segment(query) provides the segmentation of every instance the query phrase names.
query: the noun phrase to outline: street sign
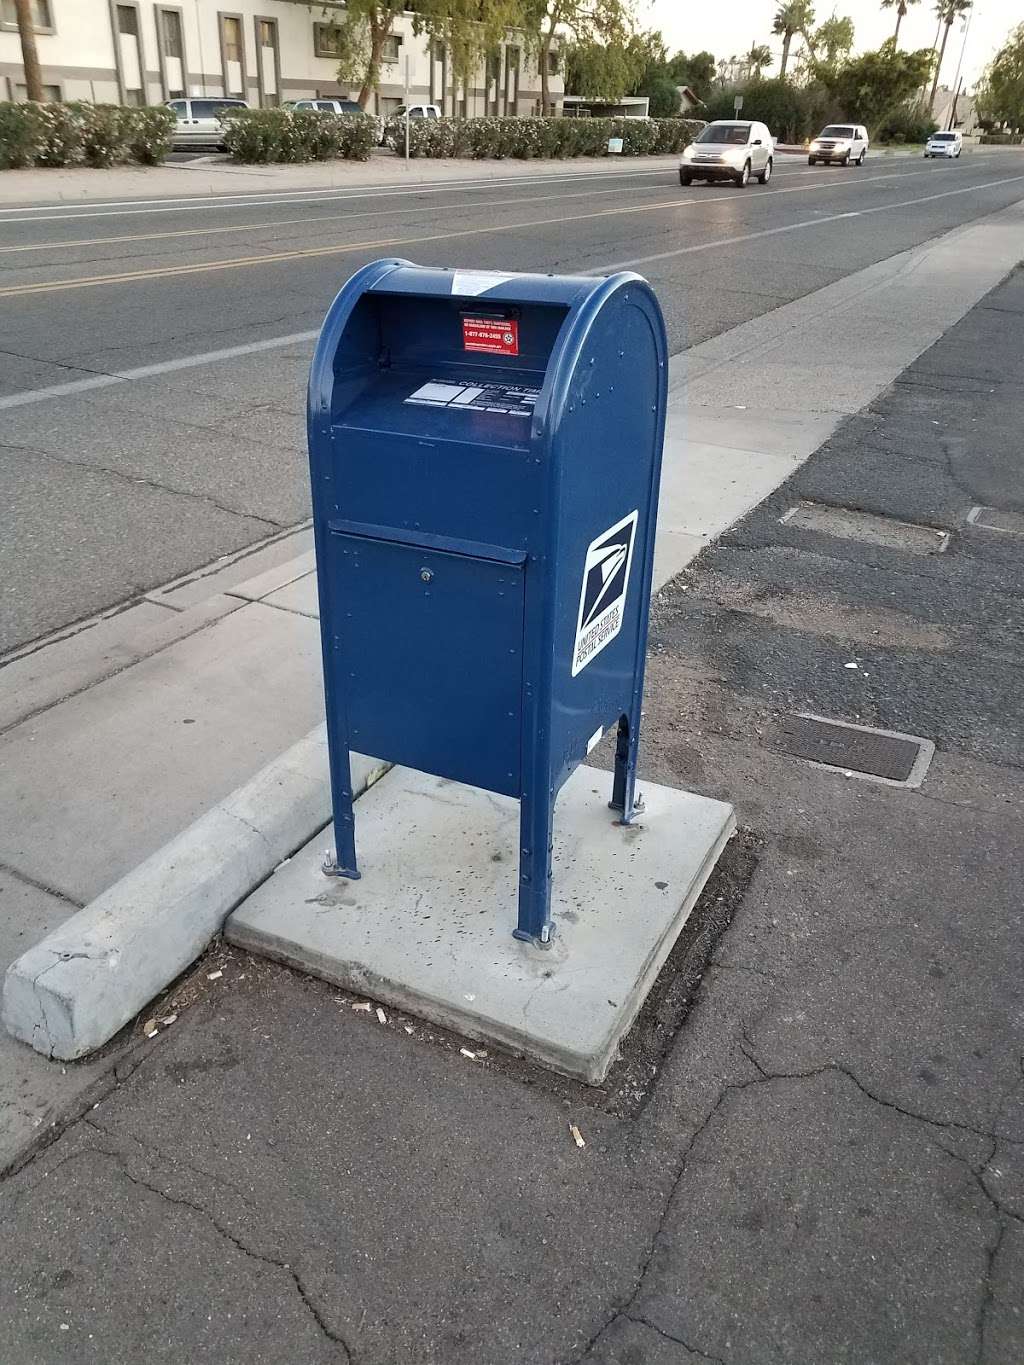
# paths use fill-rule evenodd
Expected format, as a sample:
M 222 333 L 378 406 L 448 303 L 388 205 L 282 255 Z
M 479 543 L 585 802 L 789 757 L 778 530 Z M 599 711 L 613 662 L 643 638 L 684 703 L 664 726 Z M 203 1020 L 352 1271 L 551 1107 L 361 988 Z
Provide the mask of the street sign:
M 742 94 L 739 94 L 734 97 L 734 110 L 737 115 L 742 110 L 744 102 L 744 98 Z

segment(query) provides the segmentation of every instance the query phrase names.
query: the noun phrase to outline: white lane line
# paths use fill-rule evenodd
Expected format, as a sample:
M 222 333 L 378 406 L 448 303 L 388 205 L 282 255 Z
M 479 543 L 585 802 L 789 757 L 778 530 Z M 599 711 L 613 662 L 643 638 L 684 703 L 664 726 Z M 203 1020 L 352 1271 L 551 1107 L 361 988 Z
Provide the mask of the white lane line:
M 93 376 L 83 379 L 0 397 L 0 410 L 10 409 L 98 389 L 187 369 L 201 367 L 225 360 L 312 341 L 319 335 L 319 329 L 309 330 L 152 364 L 128 370 Z
M 676 168 L 674 161 L 670 167 L 652 166 L 644 170 L 555 174 L 532 177 L 526 175 L 488 177 L 477 180 L 434 181 L 412 186 L 370 186 L 363 189 L 329 188 L 287 192 L 251 192 L 247 194 L 207 196 L 173 199 L 110 201 L 83 204 L 81 209 L 59 211 L 60 205 L 0 209 L 0 226 L 30 222 L 65 221 L 87 218 L 120 217 L 201 210 L 205 211 L 297 205 L 446 193 L 459 190 L 476 191 L 494 186 L 551 184 L 555 185 L 626 179 L 640 179 L 663 175 L 671 178 Z M 823 179 L 823 172 L 787 162 L 776 169 L 775 176 L 813 176 Z
M 697 194 L 649 203 L 643 202 L 550 219 L 503 222 L 487 226 L 457 229 L 449 228 L 445 233 L 408 237 L 376 238 L 317 247 L 307 247 L 275 252 L 264 251 L 259 255 L 96 275 L 0 286 L 0 298 L 18 297 L 81 288 L 141 281 L 338 255 L 388 246 L 405 247 L 445 240 L 551 226 L 558 226 L 607 217 L 695 208 L 722 202 L 737 202 L 737 189 L 733 189 L 721 195 L 709 196 Z M 915 178 L 935 172 L 890 173 L 830 183 L 817 178 L 797 186 L 760 190 L 746 201 L 752 205 L 769 197 L 844 188 L 853 189 L 882 182 Z M 577 196 L 544 196 L 542 202 L 561 206 L 562 200 Z M 46 268 L 45 267 L 9 267 L 11 271 Z M 92 263 L 88 260 L 68 265 Z
M 191 368 L 198 368 L 225 360 L 312 341 L 319 335 L 319 328 L 265 340 L 184 357 L 110 374 L 90 376 L 84 379 L 0 397 L 0 410 L 6 410 Z M 601 273 L 687 253 L 706 250 L 799 229 L 881 212 L 1023 180 L 1023 175 L 970 186 L 933 195 L 846 213 L 815 218 L 739 236 L 693 245 L 653 256 L 591 269 L 588 273 Z
M 589 275 L 602 275 L 676 257 L 749 241 L 800 229 L 873 214 L 882 213 L 967 193 L 974 193 L 988 188 L 1010 184 L 1024 180 L 1024 175 L 1018 175 L 906 200 L 837 214 L 820 216 L 794 223 L 679 248 L 667 251 L 591 267 L 582 273 Z
M 652 166 L 644 170 L 556 174 L 531 177 L 526 175 L 486 177 L 472 180 L 434 181 L 408 186 L 369 186 L 357 189 L 339 187 L 319 189 L 195 197 L 175 199 L 105 201 L 83 205 L 81 210 L 54 212 L 60 205 L 0 209 L 0 226 L 10 223 L 56 221 L 93 217 L 121 216 L 182 211 L 186 209 L 209 210 L 355 200 L 367 198 L 396 197 L 443 193 L 461 189 L 472 191 L 499 185 L 526 184 L 530 186 L 628 178 L 633 179 L 671 173 L 673 167 Z
M 60 251 L 76 248 L 148 241 L 161 241 L 185 237 L 201 237 L 246 232 L 270 232 L 290 226 L 314 228 L 319 224 L 368 218 L 387 217 L 417 212 L 415 208 L 405 209 L 393 207 L 385 210 L 366 210 L 288 219 L 269 219 L 263 222 L 216 226 L 136 234 L 123 234 L 85 239 L 65 239 L 0 246 L 0 256 L 47 250 Z M 444 206 L 445 210 L 454 213 L 476 211 L 483 208 L 506 207 L 548 202 L 549 194 Z M 663 183 L 638 189 L 634 186 L 614 186 L 606 188 L 595 188 L 558 195 L 558 204 L 573 199 L 641 192 L 664 193 Z

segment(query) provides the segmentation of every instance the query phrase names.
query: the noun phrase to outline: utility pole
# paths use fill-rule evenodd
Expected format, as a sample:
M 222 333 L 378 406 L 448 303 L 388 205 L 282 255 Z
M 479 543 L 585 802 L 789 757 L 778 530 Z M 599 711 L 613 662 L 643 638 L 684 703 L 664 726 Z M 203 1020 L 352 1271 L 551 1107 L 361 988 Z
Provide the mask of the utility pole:
M 947 131 L 953 131 L 955 126 L 960 85 L 960 78 L 965 52 L 968 33 L 973 15 L 973 6 L 968 10 L 961 29 L 963 36 L 959 58 L 953 85 L 954 93 L 951 114 L 947 127 Z
M 39 62 L 30 0 L 15 0 L 16 15 L 21 45 L 27 97 L 28 101 L 43 102 L 44 97 L 41 71 Z

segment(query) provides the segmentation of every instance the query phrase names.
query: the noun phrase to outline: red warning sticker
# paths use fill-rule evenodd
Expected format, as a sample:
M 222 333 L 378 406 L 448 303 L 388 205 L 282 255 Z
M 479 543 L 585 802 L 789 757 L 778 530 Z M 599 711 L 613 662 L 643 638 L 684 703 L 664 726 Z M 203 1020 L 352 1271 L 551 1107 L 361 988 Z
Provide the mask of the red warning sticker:
M 475 318 L 463 317 L 463 339 L 465 351 L 476 352 L 494 353 L 514 356 L 519 354 L 518 335 L 518 320 L 511 320 Z

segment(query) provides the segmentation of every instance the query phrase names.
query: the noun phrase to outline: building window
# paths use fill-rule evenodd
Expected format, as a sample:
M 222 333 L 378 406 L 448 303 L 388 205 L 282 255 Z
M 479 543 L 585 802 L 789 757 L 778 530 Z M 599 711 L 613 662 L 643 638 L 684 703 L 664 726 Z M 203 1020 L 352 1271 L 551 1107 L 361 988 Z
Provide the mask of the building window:
M 548 75 L 557 75 L 559 71 L 559 53 L 555 51 L 549 50 L 548 55 Z
M 184 96 L 186 83 L 181 15 L 177 10 L 157 9 L 156 18 L 165 98 L 170 99 Z
M 61 91 L 59 86 L 46 84 L 42 88 L 43 103 L 56 103 L 61 102 Z M 24 103 L 28 101 L 27 85 L 23 84 L 16 84 L 14 88 L 14 97 L 16 103 Z
M 384 39 L 381 56 L 382 63 L 395 63 L 399 61 L 402 38 L 397 35 L 389 35 Z
M 117 5 L 117 14 L 118 30 L 121 35 L 138 38 L 138 11 L 131 5 Z
M 183 58 L 183 46 L 180 15 L 177 11 L 165 10 L 160 12 L 160 32 L 162 49 L 164 57 L 180 60 Z
M 242 63 L 242 39 L 241 20 L 236 17 L 225 17 L 223 21 L 223 35 L 225 59 L 229 62 Z
M 49 33 L 53 32 L 53 21 L 50 0 L 31 0 L 30 9 L 33 29 L 37 32 Z M 0 28 L 17 30 L 17 12 L 15 0 L 0 0 Z
M 339 60 L 341 55 L 341 39 L 340 30 L 334 25 L 327 23 L 313 23 L 314 53 L 315 57 Z

